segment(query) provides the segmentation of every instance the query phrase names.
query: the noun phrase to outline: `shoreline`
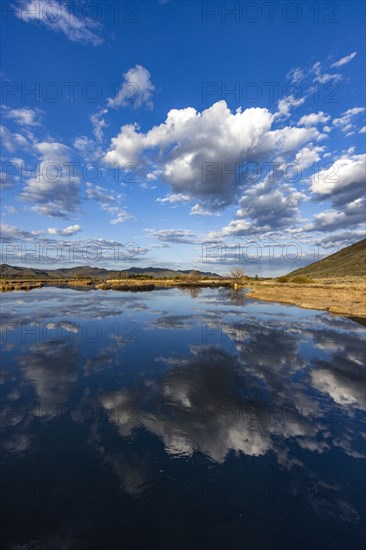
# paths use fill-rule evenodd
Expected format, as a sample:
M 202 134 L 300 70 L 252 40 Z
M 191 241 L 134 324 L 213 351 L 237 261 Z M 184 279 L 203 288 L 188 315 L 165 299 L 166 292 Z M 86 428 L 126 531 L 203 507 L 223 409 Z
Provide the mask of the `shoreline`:
M 292 305 L 306 309 L 326 311 L 333 315 L 339 315 L 349 317 L 355 317 L 366 318 L 366 280 L 354 283 L 350 282 L 323 281 L 319 281 L 306 285 L 290 283 L 263 282 L 250 285 L 250 292 L 246 295 L 250 299 L 257 299 L 263 301 L 274 302 Z
M 188 280 L 160 279 L 131 279 L 97 280 L 84 279 L 76 280 L 64 279 L 44 280 L 0 280 L 0 292 L 28 291 L 38 288 L 51 286 L 75 289 L 82 291 L 103 290 L 140 292 L 157 290 L 164 288 L 184 288 L 189 289 L 226 287 L 237 291 L 245 288 L 250 290 L 245 296 L 250 299 L 294 305 L 301 308 L 326 311 L 331 314 L 352 317 L 366 318 L 366 278 L 362 277 L 355 278 L 315 280 L 309 284 L 281 283 L 275 280 L 249 280 L 238 283 L 230 279 Z
M 69 279 L 27 280 L 0 280 L 0 292 L 14 292 L 23 290 L 28 291 L 39 288 L 54 286 L 52 287 L 91 290 L 139 291 L 150 290 L 155 290 L 163 288 L 208 288 L 233 287 L 233 282 L 228 279 L 212 279 L 197 281 L 166 279 L 157 279 L 119 279 L 97 280 L 82 279 L 78 280 Z

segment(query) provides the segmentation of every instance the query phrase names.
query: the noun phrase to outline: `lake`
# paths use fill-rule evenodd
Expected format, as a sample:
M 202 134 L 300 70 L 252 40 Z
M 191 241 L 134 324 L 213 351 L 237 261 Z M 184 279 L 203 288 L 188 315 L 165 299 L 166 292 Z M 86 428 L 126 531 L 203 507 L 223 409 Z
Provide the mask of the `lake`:
M 145 292 L 87 291 L 46 287 L 32 291 L 2 294 L 2 324 L 1 419 L 3 534 L 6 549 L 255 549 L 364 548 L 366 539 L 365 462 L 366 425 L 365 327 L 344 317 L 333 317 L 324 312 L 246 299 L 244 292 L 227 289 L 167 289 Z

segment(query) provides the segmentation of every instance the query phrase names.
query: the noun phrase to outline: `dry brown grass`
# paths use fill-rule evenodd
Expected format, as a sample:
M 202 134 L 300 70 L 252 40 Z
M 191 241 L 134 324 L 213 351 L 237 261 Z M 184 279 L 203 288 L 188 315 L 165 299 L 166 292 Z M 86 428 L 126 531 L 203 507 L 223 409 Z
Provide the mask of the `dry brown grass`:
M 200 279 L 194 280 L 188 276 L 180 279 L 160 279 L 156 278 L 150 279 L 132 279 L 134 278 L 118 279 L 95 280 L 89 279 L 69 279 L 65 278 L 61 279 L 31 280 L 24 281 L 14 280 L 8 280 L 4 279 L 0 280 L 0 291 L 18 290 L 24 287 L 28 289 L 41 287 L 45 285 L 49 286 L 56 285 L 68 285 L 72 287 L 85 287 L 90 286 L 99 289 L 117 289 L 122 290 L 135 289 L 154 286 L 159 288 L 164 287 L 209 287 L 230 286 L 233 282 L 228 279 Z
M 91 286 L 93 283 L 93 281 L 89 280 L 70 280 L 66 282 L 71 286 Z
M 274 279 L 270 280 L 258 281 L 253 279 L 239 286 L 252 288 L 247 297 L 268 301 L 287 303 L 310 309 L 326 310 L 334 314 L 359 317 L 366 317 L 366 277 L 355 276 L 340 278 L 329 278 L 317 279 L 310 283 L 302 284 L 296 284 L 291 282 L 281 283 Z M 62 282 L 74 286 L 93 286 L 97 289 L 111 290 L 153 290 L 153 288 L 194 287 L 209 287 L 232 286 L 234 282 L 228 279 L 197 281 L 166 279 L 156 279 L 149 281 L 129 279 L 124 280 L 118 279 L 95 282 L 89 279 L 81 280 L 64 280 L 50 281 L 14 281 L 4 280 L 0 281 L 0 291 L 4 292 L 20 290 L 30 290 L 41 287 L 45 284 L 50 285 Z
M 270 281 L 265 281 L 249 285 L 253 288 L 247 297 L 268 301 L 287 303 L 310 309 L 322 310 L 326 310 L 334 314 L 359 317 L 366 317 L 366 277 L 347 277 L 340 279 L 330 278 L 317 280 L 310 284 L 278 283 Z
M 137 289 L 146 290 L 152 290 L 155 288 L 159 288 L 190 287 L 188 288 L 197 287 L 211 287 L 226 286 L 232 283 L 224 280 L 219 281 L 216 279 L 201 281 L 197 280 L 195 281 L 188 279 L 177 280 L 171 279 L 152 279 L 148 281 L 144 280 L 140 280 L 128 279 L 124 280 L 118 279 L 113 280 L 113 279 L 98 283 L 95 286 L 96 289 L 101 289 L 106 290 L 110 289 L 117 290 L 139 290 Z
M 21 291 L 19 290 L 29 291 L 36 288 L 40 288 L 44 285 L 43 284 L 42 282 L 32 281 L 1 281 L 0 286 L 0 292 Z

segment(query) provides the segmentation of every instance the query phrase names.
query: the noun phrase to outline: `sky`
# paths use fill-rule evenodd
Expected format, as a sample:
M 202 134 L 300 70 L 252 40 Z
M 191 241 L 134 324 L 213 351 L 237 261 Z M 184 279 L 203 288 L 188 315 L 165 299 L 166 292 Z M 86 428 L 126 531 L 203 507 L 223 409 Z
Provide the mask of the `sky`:
M 89 265 L 114 269 L 148 266 L 227 273 L 234 267 L 242 267 L 249 275 L 272 276 L 288 273 L 365 237 L 365 4 L 361 2 L 217 2 L 150 0 L 137 2 L 26 0 L 2 3 L 1 105 L 2 263 L 52 269 Z

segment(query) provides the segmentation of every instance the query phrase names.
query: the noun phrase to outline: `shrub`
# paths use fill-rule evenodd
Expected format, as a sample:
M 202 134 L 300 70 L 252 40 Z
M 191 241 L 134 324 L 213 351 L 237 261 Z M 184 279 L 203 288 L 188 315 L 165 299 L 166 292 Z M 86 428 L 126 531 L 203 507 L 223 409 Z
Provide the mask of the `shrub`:
M 289 280 L 289 278 L 285 276 L 282 276 L 278 278 L 277 281 L 281 283 L 287 283 Z
M 248 278 L 245 273 L 245 271 L 241 268 L 235 268 L 231 270 L 230 275 L 229 275 L 231 279 L 233 279 L 235 283 L 239 283 Z
M 194 281 L 199 281 L 200 279 L 200 275 L 198 271 L 194 270 L 192 270 L 189 274 L 188 276 L 189 280 Z
M 314 280 L 309 277 L 303 276 L 296 276 L 291 279 L 291 282 L 299 284 L 308 284 L 314 282 Z

